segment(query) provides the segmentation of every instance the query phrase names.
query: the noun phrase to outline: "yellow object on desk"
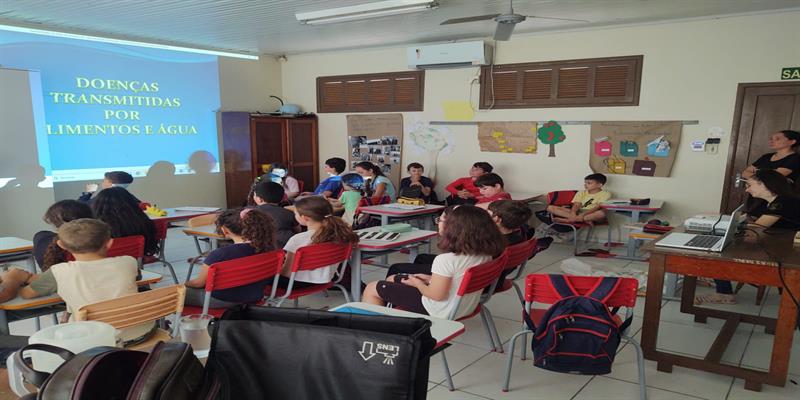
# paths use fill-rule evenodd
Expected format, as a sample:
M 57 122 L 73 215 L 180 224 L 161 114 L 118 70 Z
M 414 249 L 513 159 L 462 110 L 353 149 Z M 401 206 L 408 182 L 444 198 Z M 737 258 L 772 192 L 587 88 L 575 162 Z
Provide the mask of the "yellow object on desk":
M 155 206 L 149 206 L 145 209 L 145 213 L 151 216 L 159 217 L 166 216 L 168 212 Z

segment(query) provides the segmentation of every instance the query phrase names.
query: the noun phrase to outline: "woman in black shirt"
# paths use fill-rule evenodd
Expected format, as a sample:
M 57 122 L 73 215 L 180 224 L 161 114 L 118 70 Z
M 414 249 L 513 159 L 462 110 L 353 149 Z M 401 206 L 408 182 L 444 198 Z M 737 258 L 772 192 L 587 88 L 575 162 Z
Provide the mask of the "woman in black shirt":
M 742 172 L 742 178 L 749 179 L 758 170 L 768 169 L 776 171 L 795 182 L 800 175 L 800 154 L 796 153 L 797 148 L 800 147 L 800 133 L 792 130 L 782 130 L 771 135 L 769 139 L 769 145 L 775 152 L 765 154 L 758 159 L 751 165 Z
M 755 198 L 765 200 L 766 207 L 762 215 L 755 221 L 756 225 L 763 227 L 770 227 L 794 230 L 800 230 L 800 198 L 793 192 L 792 187 L 788 180 L 778 172 L 773 170 L 758 170 L 747 182 L 747 192 Z
M 753 198 L 764 202 L 764 207 L 760 216 L 755 220 L 754 224 L 763 228 L 779 228 L 795 230 L 800 230 L 800 200 L 794 192 L 791 184 L 787 178 L 778 171 L 771 169 L 758 169 L 747 181 L 747 192 Z M 735 304 L 736 300 L 731 281 L 715 280 L 716 294 L 695 296 L 695 304 Z
M 748 179 L 752 177 L 756 171 L 763 170 L 773 170 L 797 183 L 800 176 L 800 155 L 796 151 L 800 144 L 800 133 L 790 130 L 782 130 L 772 134 L 769 139 L 769 147 L 776 151 L 765 154 L 759 158 L 751 165 L 744 170 L 741 174 L 743 178 Z M 748 197 L 746 203 L 746 210 L 749 215 L 756 218 L 764 214 L 766 207 L 766 203 L 762 200 L 752 197 Z

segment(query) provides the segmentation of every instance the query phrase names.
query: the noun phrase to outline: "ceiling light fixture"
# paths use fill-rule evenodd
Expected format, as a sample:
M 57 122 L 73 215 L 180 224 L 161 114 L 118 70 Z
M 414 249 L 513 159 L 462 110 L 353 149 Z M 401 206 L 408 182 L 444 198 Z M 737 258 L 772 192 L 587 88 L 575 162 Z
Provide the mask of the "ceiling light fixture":
M 428 10 L 437 8 L 438 4 L 436 0 L 387 0 L 382 1 L 353 6 L 336 8 L 318 11 L 294 14 L 296 18 L 300 23 L 307 24 L 322 24 L 342 22 L 380 17 Z
M 21 26 L 7 25 L 0 24 L 0 30 L 66 38 L 116 44 L 179 51 L 194 53 L 229 57 L 253 60 L 258 60 L 259 56 L 254 54 L 238 53 L 205 49 L 187 47 L 144 42 L 80 34 L 25 27 Z

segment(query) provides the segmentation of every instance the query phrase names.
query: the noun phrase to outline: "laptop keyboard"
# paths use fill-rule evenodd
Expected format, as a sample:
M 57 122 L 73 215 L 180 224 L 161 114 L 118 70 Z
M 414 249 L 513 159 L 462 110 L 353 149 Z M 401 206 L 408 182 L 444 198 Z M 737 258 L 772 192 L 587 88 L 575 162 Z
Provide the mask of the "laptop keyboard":
M 685 244 L 685 246 L 703 248 L 710 248 L 723 238 L 719 236 L 709 235 L 697 235 L 692 239 Z

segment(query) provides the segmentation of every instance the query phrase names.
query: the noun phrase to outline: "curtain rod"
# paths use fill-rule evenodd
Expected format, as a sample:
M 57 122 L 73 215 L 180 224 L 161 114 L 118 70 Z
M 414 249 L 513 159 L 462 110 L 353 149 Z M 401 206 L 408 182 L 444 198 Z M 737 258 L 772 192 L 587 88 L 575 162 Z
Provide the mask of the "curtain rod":
M 511 121 L 430 121 L 429 125 L 476 125 L 480 122 L 485 122 L 489 123 L 494 122 L 513 122 Z M 595 122 L 619 122 L 617 121 L 555 121 L 560 125 L 590 125 Z M 699 120 L 681 120 L 682 125 L 699 125 Z M 522 122 L 536 122 L 541 125 L 542 125 L 550 121 L 519 121 Z M 647 121 L 618 121 L 621 122 L 649 122 Z

